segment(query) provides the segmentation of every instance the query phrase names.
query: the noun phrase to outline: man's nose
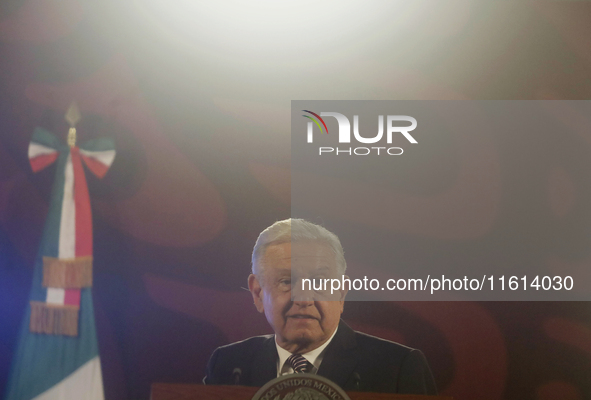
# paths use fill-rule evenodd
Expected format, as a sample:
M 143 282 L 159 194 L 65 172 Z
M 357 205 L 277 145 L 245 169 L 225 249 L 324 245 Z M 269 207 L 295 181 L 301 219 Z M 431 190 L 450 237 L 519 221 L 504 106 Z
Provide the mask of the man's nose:
M 309 300 L 301 300 L 299 301 L 294 301 L 293 304 L 296 307 L 301 309 L 310 307 L 314 305 L 314 301 Z

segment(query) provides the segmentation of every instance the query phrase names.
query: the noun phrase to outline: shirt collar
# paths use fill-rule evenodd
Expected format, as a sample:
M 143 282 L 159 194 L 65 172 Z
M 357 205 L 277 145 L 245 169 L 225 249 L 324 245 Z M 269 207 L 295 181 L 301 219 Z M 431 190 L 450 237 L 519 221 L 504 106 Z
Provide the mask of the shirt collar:
M 337 328 L 332 335 L 324 344 L 317 348 L 307 353 L 301 354 L 307 361 L 311 363 L 314 367 L 313 373 L 316 373 L 322 361 L 326 347 L 328 346 L 333 339 L 338 329 L 338 325 Z M 276 337 L 275 338 L 275 342 L 277 350 L 278 356 L 278 362 L 277 366 L 278 376 L 294 372 L 290 365 L 286 365 L 286 360 L 293 354 L 278 345 Z

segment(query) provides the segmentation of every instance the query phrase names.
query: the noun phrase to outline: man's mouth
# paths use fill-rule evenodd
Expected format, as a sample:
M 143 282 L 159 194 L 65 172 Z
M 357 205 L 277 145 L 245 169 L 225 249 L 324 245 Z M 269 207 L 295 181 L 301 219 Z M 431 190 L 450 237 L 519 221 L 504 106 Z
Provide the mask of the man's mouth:
M 314 319 L 316 320 L 317 318 L 313 316 L 309 315 L 297 314 L 293 315 L 286 316 L 289 318 L 300 319 Z

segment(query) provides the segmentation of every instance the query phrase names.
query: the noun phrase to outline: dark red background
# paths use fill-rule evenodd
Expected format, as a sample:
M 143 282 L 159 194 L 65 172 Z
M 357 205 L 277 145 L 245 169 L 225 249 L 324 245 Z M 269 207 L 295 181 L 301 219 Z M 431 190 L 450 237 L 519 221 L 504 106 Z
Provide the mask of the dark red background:
M 216 346 L 270 331 L 263 317 L 257 314 L 245 289 L 251 248 L 259 232 L 273 222 L 290 216 L 290 163 L 289 100 L 293 98 L 354 99 L 588 99 L 591 92 L 591 6 L 584 3 L 491 3 L 453 2 L 454 20 L 431 35 L 426 33 L 449 2 L 427 3 L 415 16 L 417 22 L 400 37 L 385 38 L 388 45 L 377 50 L 365 47 L 342 68 L 322 76 L 312 74 L 296 88 L 285 84 L 282 77 L 249 66 L 237 75 L 212 54 L 174 46 L 124 2 L 101 2 L 32 0 L 3 2 L 0 8 L 0 353 L 0 392 L 4 391 L 19 326 L 28 298 L 33 264 L 47 210 L 54 169 L 33 175 L 28 165 L 27 146 L 35 126 L 43 126 L 64 137 L 68 129 L 62 117 L 71 101 L 77 98 L 84 118 L 79 126 L 79 139 L 109 136 L 117 142 L 117 159 L 102 182 L 88 174 L 95 224 L 95 268 L 94 295 L 106 397 L 110 399 L 148 399 L 150 382 L 200 382 L 208 357 Z M 588 302 L 549 303 L 467 302 L 367 303 L 347 303 L 344 318 L 354 328 L 423 349 L 429 361 L 441 392 L 462 399 L 591 399 L 591 308 Z M 451 144 L 452 155 L 478 151 L 488 156 L 465 163 L 443 159 L 436 179 L 419 173 L 391 190 L 434 200 L 464 173 L 495 165 L 490 199 L 472 199 L 474 204 L 487 200 L 475 220 L 416 232 L 424 221 L 411 220 L 390 236 L 424 254 L 457 257 L 449 262 L 467 263 L 502 242 L 508 256 L 496 254 L 495 263 L 538 263 L 559 273 L 591 268 L 591 134 L 511 137 L 500 133 L 492 143 Z M 408 39 L 421 57 L 411 57 L 401 39 Z M 339 227 L 335 221 L 324 220 L 329 227 Z M 350 226 L 346 229 L 368 229 L 372 226 Z M 272 62 L 274 49 L 266 49 Z M 408 213 L 420 216 L 420 208 Z

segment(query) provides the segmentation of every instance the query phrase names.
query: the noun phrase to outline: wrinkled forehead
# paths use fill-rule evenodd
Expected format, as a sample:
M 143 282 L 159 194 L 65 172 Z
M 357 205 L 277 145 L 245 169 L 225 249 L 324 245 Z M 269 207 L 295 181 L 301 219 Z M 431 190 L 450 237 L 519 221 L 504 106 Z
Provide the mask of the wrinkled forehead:
M 295 272 L 309 272 L 321 269 L 327 272 L 336 272 L 337 268 L 336 258 L 332 249 L 327 245 L 321 242 L 307 241 L 297 241 L 271 245 L 266 250 L 264 254 L 263 260 L 265 268 L 269 270 L 276 269 L 291 269 Z

